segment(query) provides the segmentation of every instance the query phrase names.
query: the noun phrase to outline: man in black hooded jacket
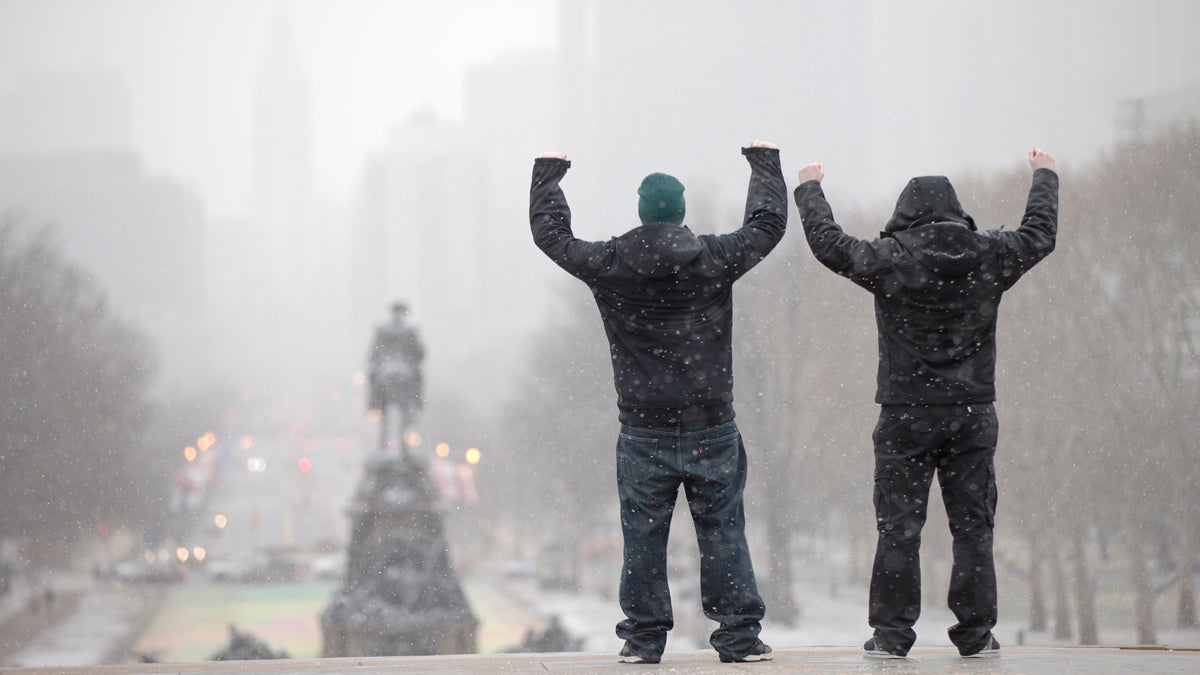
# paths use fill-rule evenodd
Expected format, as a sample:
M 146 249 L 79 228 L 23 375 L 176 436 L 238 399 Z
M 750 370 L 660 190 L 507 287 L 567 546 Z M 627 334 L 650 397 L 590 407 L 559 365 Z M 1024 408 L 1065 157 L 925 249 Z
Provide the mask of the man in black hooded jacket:
M 908 182 L 880 239 L 866 241 L 846 234 L 836 222 L 822 190 L 823 167 L 819 162 L 802 167 L 794 195 L 809 244 L 818 261 L 874 294 L 879 350 L 876 400 L 882 411 L 873 435 L 875 451 L 874 493 L 878 538 L 869 597 L 869 622 L 875 632 L 863 647 L 868 658 L 905 658 L 916 638 L 912 628 L 920 613 L 919 545 L 932 476 L 937 473 L 953 539 L 953 565 L 948 602 L 958 621 L 948 632 L 963 657 L 996 656 L 1000 646 L 991 632 L 997 620 L 997 597 L 992 544 L 996 501 L 994 461 L 998 430 L 994 408 L 995 332 L 1000 298 L 1020 277 L 1053 250 L 1057 231 L 1058 181 L 1052 156 L 1035 147 L 1027 155 L 1033 174 L 1024 217 L 1016 231 L 978 231 L 972 218 L 964 212 L 950 182 L 942 176 L 917 177 Z
M 616 634 L 626 641 L 620 655 L 622 662 L 658 663 L 674 621 L 667 581 L 667 543 L 672 514 L 680 485 L 684 487 L 701 551 L 701 591 L 704 614 L 719 625 L 709 638 L 723 662 L 769 660 L 772 650 L 758 638 L 765 609 L 757 588 L 744 531 L 743 493 L 748 462 L 732 404 L 732 284 L 767 255 L 784 235 L 787 216 L 787 194 L 776 146 L 754 141 L 742 151 L 752 167 L 742 228 L 730 234 L 695 236 L 684 224 L 683 184 L 665 173 L 649 174 L 638 189 L 640 226 L 606 242 L 586 242 L 573 236 L 570 211 L 560 184 L 570 165 L 564 155 L 544 154 L 535 159 L 530 198 L 530 220 L 534 242 L 555 263 L 590 286 L 609 341 L 621 426 L 617 444 L 617 472 L 624 550 L 619 596 L 626 619 L 617 624 Z

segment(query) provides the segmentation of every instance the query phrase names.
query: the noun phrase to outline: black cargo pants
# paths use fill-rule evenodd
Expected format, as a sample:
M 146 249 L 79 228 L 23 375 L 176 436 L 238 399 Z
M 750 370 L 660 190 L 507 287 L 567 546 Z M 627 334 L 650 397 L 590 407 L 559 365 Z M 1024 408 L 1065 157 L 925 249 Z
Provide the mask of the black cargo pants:
M 873 435 L 875 455 L 874 496 L 878 534 L 869 598 L 869 621 L 878 644 L 895 653 L 907 653 L 917 638 L 913 627 L 920 613 L 921 585 L 919 554 L 921 531 L 926 519 L 929 493 L 933 477 L 937 474 L 953 540 L 953 566 L 947 603 L 959 622 L 949 629 L 949 637 L 962 653 L 974 653 L 985 645 L 998 617 L 997 596 L 993 551 L 993 530 L 997 496 L 994 463 L 998 426 L 993 404 L 953 406 L 883 406 Z

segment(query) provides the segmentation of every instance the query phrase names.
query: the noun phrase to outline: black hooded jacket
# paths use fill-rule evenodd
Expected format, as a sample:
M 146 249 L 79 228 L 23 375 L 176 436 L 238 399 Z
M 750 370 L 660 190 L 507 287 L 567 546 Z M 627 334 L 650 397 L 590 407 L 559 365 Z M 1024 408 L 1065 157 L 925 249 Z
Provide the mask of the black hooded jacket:
M 881 238 L 867 242 L 846 234 L 836 222 L 818 181 L 807 181 L 793 192 L 811 250 L 825 266 L 874 293 L 879 349 L 876 402 L 886 405 L 957 405 L 995 401 L 996 323 L 1001 296 L 1025 273 L 1054 249 L 1057 230 L 1058 175 L 1050 169 L 1035 170 L 1023 219 L 1018 229 L 977 232 L 974 221 L 963 211 L 948 180 L 943 177 L 916 177 L 907 185 Z
M 565 160 L 538 158 L 534 164 L 530 197 L 530 223 L 535 244 L 555 263 L 587 284 L 594 295 L 608 337 L 621 423 L 637 427 L 683 426 L 693 428 L 720 424 L 733 419 L 732 320 L 732 284 L 773 250 L 786 230 L 787 194 L 777 149 L 747 148 L 742 150 L 752 169 L 742 227 L 731 234 L 695 236 L 687 227 L 671 223 L 649 223 L 603 243 L 578 240 L 571 231 L 571 213 L 559 184 L 571 164 Z

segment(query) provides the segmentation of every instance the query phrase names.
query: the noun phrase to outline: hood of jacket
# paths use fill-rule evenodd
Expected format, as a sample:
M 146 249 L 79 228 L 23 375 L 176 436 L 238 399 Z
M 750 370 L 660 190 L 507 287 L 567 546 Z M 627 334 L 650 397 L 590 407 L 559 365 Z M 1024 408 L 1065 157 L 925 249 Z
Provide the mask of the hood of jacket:
M 997 239 L 972 231 L 959 222 L 936 222 L 896 233 L 893 238 L 908 249 L 916 260 L 925 268 L 939 275 L 951 277 L 960 277 L 979 269 L 998 244 Z
M 651 278 L 664 278 L 676 273 L 693 261 L 704 250 L 700 240 L 685 226 L 667 222 L 649 223 L 632 230 L 617 238 L 615 247 L 619 258 L 640 276 Z
M 954 222 L 965 226 L 973 232 L 977 229 L 973 219 L 964 211 L 950 181 L 945 176 L 920 176 L 910 180 L 899 196 L 893 216 L 885 226 L 885 235 L 892 234 L 935 222 Z

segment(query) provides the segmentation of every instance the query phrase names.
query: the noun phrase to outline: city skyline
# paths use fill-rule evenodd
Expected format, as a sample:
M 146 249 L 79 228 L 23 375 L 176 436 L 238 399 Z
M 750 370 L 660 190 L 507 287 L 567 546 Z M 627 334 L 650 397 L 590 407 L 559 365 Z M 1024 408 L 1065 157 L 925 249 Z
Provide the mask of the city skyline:
M 30 80 L 63 77 L 106 78 L 124 92 L 124 101 L 108 104 L 122 107 L 129 118 L 127 128 L 100 128 L 104 137 L 86 139 L 86 125 L 64 139 L 53 133 L 45 110 L 17 111 L 18 134 L 11 118 L 0 118 L 10 129 L 0 129 L 0 153 L 28 154 L 69 149 L 63 144 L 83 140 L 99 146 L 131 145 L 140 152 L 148 169 L 194 185 L 203 196 L 208 214 L 216 218 L 246 216 L 255 200 L 252 172 L 253 102 L 268 42 L 280 21 L 287 24 L 312 93 L 314 183 L 321 198 L 344 202 L 353 196 L 368 153 L 385 145 L 393 128 L 421 110 L 461 122 L 461 73 L 469 66 L 487 61 L 509 49 L 547 47 L 554 31 L 554 0 L 518 0 L 501 4 L 467 0 L 439 3 L 361 1 L 333 4 L 316 0 L 277 0 L 162 3 L 144 0 L 104 2 L 3 0 L 0 4 L 0 101 L 24 90 Z
M 205 248 L 196 269 L 173 265 L 205 280 L 204 345 L 243 380 L 273 381 L 293 363 L 308 363 L 344 380 L 359 366 L 371 327 L 394 299 L 409 300 L 434 347 L 435 385 L 449 388 L 484 369 L 493 384 L 533 356 L 505 357 L 541 328 L 558 305 L 562 286 L 529 241 L 525 214 L 530 158 L 539 151 L 562 150 L 576 161 L 566 185 L 581 238 L 613 237 L 634 225 L 632 189 L 649 170 L 674 172 L 688 185 L 689 224 L 700 231 L 729 230 L 740 216 L 744 169 L 736 148 L 755 137 L 780 143 L 787 177 L 804 162 L 820 158 L 831 171 L 827 189 L 839 203 L 870 208 L 914 173 L 981 174 L 1018 166 L 1028 143 L 1054 150 L 1067 173 L 1101 154 L 1121 136 L 1121 104 L 1200 83 L 1200 53 L 1188 30 L 1200 6 L 1164 0 L 1136 9 L 1117 3 L 1061 3 L 1038 15 L 1040 32 L 1023 30 L 1038 3 L 1027 1 L 961 7 L 955 3 L 705 3 L 695 12 L 689 2 L 524 2 L 497 18 L 485 3 L 452 3 L 453 16 L 418 4 L 357 2 L 338 9 L 321 2 L 181 3 L 30 3 L 0 3 L 5 35 L 0 62 L 0 156 L 57 158 L 69 167 L 79 153 L 125 153 L 149 176 L 197 194 Z M 158 252 L 123 245 L 110 233 L 108 270 L 171 267 Z M 381 40 L 402 26 L 441 46 L 402 54 Z M 1187 97 L 1173 114 L 1183 120 L 1200 115 Z M 158 333 L 167 354 L 180 353 L 170 334 Z M 330 106 L 355 113 L 335 123 Z M 482 401 L 494 405 L 499 385 L 492 384 Z M 489 39 L 475 42 L 470 34 L 486 27 Z M 1119 35 L 1128 50 L 1107 49 Z M 529 308 L 514 313 L 509 298 Z

